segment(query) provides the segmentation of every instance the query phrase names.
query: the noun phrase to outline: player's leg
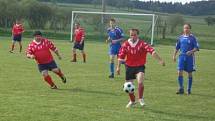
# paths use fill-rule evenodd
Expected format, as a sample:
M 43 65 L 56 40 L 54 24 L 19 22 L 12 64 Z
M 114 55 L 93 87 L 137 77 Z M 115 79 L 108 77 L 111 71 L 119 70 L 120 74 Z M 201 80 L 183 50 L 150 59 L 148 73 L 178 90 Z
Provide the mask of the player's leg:
M 110 55 L 110 65 L 109 63 L 110 73 L 109 78 L 114 78 L 114 67 L 115 69 L 114 63 L 115 55 Z
M 138 97 L 139 95 L 138 99 L 139 97 L 139 102 L 141 106 L 144 106 L 145 105 L 144 100 L 144 95 L 143 97 L 144 91 L 144 83 L 143 85 L 144 77 L 144 72 L 140 72 L 138 73 L 137 74 L 138 88 Z
M 13 38 L 10 51 L 8 52 L 13 53 L 15 46 L 16 41 L 14 40 L 15 38 L 14 36 Z
M 19 43 L 19 48 L 20 46 L 19 51 L 21 54 L 22 50 L 22 44 L 21 40 L 17 43 Z
M 73 57 L 71 61 L 72 62 L 77 62 L 77 58 L 76 49 L 75 46 L 72 51 L 72 57 Z
M 84 50 L 81 50 L 82 56 L 83 58 L 83 62 L 86 63 L 86 54 Z
M 60 68 L 53 68 L 52 71 L 53 72 L 60 77 L 63 83 L 66 83 L 67 79 L 66 81 L 66 78 L 62 72 Z
M 57 87 L 54 83 L 51 77 L 48 73 L 48 70 L 45 70 L 41 71 L 41 72 L 45 81 L 50 85 L 51 89 L 57 89 Z
M 135 78 L 136 80 L 135 69 L 134 68 L 126 66 L 126 75 L 125 73 L 126 77 L 126 82 L 132 82 L 133 84 L 134 80 Z M 135 96 L 134 92 L 132 93 L 128 93 L 130 101 L 129 102 L 126 106 L 126 108 L 129 108 L 135 105 L 136 104 L 135 100 Z
M 185 68 L 185 56 L 179 56 L 178 61 L 178 80 L 177 78 L 179 87 L 177 92 L 175 93 L 178 94 L 184 94 L 184 91 L 183 80 L 184 82 L 183 77 L 183 71 Z
M 188 72 L 188 80 L 187 89 L 187 93 L 188 95 L 191 94 L 192 85 L 193 79 L 192 72 L 195 71 L 195 67 L 194 69 L 195 64 L 195 60 L 194 56 L 188 56 L 187 59 L 187 67 L 186 71 Z
M 191 94 L 192 85 L 193 79 L 192 72 L 188 72 L 188 80 L 187 93 L 188 95 Z

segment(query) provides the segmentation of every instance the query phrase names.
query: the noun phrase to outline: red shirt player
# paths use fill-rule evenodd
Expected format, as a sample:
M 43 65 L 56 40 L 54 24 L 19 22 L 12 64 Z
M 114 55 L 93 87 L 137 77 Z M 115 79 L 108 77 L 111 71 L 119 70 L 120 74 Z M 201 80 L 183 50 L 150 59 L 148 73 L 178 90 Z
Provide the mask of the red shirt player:
M 84 46 L 85 32 L 83 28 L 81 28 L 79 23 L 76 23 L 75 26 L 74 34 L 74 38 L 73 41 L 74 39 L 73 54 L 73 60 L 72 58 L 71 62 L 77 62 L 76 53 L 76 49 L 79 49 L 81 52 L 83 57 L 83 61 L 85 64 L 86 60 L 86 55 L 84 50 Z
M 154 58 L 158 60 L 161 65 L 165 66 L 165 63 L 150 45 L 143 41 L 138 38 L 139 30 L 135 29 L 131 29 L 130 32 L 130 38 L 126 41 L 125 41 L 120 49 L 118 56 L 118 60 L 120 61 L 125 60 L 126 70 L 126 82 L 132 82 L 133 84 L 134 79 L 137 79 L 138 83 L 138 90 L 139 98 L 139 102 L 141 106 L 144 106 L 144 102 L 143 97 L 144 87 L 143 83 L 145 70 L 146 59 L 147 53 L 150 53 Z M 130 97 L 130 101 L 127 105 L 126 107 L 128 108 L 132 107 L 135 103 L 135 97 L 134 93 L 130 93 L 129 96 Z M 120 63 L 119 61 L 117 68 L 117 71 L 119 74 L 120 70 Z
M 64 75 L 61 71 L 60 68 L 58 68 L 51 53 L 52 50 L 56 55 L 57 55 L 60 60 L 61 58 L 61 56 L 59 54 L 57 49 L 53 43 L 47 39 L 42 37 L 42 33 L 39 31 L 35 31 L 34 35 L 34 39 L 29 45 L 27 49 L 27 57 L 31 59 L 35 59 L 38 65 L 39 70 L 42 74 L 44 78 L 45 81 L 50 85 L 51 89 L 57 89 L 57 87 L 52 80 L 53 79 L 49 76 L 48 71 L 51 71 L 58 75 L 62 80 L 63 83 L 66 83 L 66 79 Z
M 15 43 L 18 42 L 19 43 L 20 51 L 21 53 L 22 49 L 22 42 L 21 44 L 22 38 L 22 33 L 24 32 L 24 28 L 21 23 L 21 22 L 17 20 L 15 24 L 13 25 L 12 32 L 13 41 L 11 46 L 11 50 L 9 52 L 13 53 L 14 47 L 15 47 Z

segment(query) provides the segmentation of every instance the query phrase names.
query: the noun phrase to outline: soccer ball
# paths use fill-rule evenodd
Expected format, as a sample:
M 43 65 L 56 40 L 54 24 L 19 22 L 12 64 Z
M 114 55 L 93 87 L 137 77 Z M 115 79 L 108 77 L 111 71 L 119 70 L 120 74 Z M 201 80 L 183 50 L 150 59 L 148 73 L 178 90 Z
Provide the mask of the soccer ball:
M 135 88 L 134 84 L 131 82 L 125 82 L 123 86 L 123 90 L 127 93 L 133 93 Z

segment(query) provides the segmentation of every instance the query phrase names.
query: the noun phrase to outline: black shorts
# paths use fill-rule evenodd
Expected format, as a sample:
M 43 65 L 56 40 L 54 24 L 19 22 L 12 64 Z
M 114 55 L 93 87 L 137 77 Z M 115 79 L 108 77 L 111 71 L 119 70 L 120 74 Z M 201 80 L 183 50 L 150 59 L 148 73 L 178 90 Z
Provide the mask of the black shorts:
M 52 61 L 52 62 L 45 64 L 38 64 L 38 68 L 40 72 L 45 71 L 43 70 L 47 70 L 51 71 L 53 69 L 58 68 L 56 63 L 54 62 L 56 61 Z
M 20 34 L 18 35 L 14 35 L 13 37 L 13 41 L 16 41 L 21 42 L 22 40 L 22 35 Z
M 81 50 L 84 50 L 84 41 L 81 45 L 79 42 L 75 42 L 73 48 Z
M 136 79 L 136 74 L 140 72 L 146 73 L 145 72 L 145 65 L 136 67 L 130 67 L 126 65 L 126 80 L 129 80 Z

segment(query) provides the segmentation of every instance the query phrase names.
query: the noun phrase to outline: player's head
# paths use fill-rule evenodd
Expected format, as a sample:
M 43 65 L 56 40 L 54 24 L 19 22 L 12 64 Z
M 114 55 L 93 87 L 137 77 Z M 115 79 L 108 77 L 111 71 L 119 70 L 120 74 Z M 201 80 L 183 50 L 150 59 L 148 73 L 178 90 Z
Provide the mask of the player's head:
M 42 33 L 39 31 L 35 31 L 33 35 L 35 40 L 39 42 L 40 41 L 42 40 Z
M 80 23 L 76 22 L 78 23 L 75 23 L 75 27 L 76 29 L 80 27 Z
M 184 23 L 183 29 L 183 33 L 186 34 L 190 34 L 191 30 L 191 28 L 192 28 L 190 24 L 186 23 L 185 25 Z
M 109 23 L 110 27 L 115 27 L 116 25 L 116 20 L 112 18 L 113 19 L 110 19 Z
M 137 29 L 130 29 L 129 31 L 130 37 L 131 39 L 136 40 L 137 40 L 139 34 L 139 30 Z

